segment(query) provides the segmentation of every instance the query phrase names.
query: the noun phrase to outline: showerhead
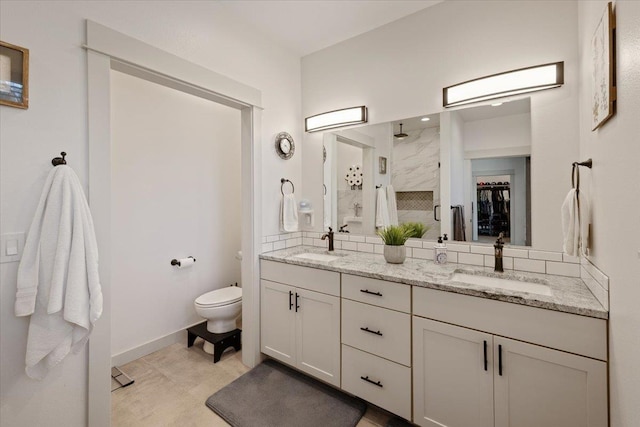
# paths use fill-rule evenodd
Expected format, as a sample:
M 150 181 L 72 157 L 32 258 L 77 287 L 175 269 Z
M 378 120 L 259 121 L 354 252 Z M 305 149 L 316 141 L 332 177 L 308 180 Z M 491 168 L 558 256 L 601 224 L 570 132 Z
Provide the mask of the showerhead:
M 394 134 L 394 137 L 400 139 L 406 138 L 409 135 L 407 134 L 402 132 L 402 128 L 403 124 L 401 123 L 399 124 L 400 128 L 400 132 L 396 134 Z

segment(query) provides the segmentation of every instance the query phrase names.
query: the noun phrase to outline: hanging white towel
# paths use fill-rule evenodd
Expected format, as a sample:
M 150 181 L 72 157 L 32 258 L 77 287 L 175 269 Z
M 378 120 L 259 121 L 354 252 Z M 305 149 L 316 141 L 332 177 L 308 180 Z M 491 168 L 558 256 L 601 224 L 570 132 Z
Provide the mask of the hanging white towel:
M 389 214 L 389 219 L 390 225 L 398 225 L 398 216 L 396 200 L 396 195 L 394 189 L 392 185 L 388 185 L 386 191 L 387 189 L 387 199 Z
M 578 192 L 574 189 L 571 189 L 564 200 L 561 210 L 561 214 L 563 234 L 563 250 L 567 255 L 574 256 L 586 255 L 586 251 L 588 246 L 588 238 L 590 219 L 590 209 L 589 202 L 583 191 Z
M 297 203 L 295 197 L 293 193 L 289 194 L 285 194 L 282 199 L 280 213 L 281 231 L 290 232 L 294 232 L 298 231 L 298 220 Z
M 376 215 L 376 224 L 375 224 L 377 228 L 386 227 L 390 226 L 389 216 L 389 212 L 386 195 L 386 192 L 384 188 L 381 187 L 377 189 Z
M 87 341 L 94 324 L 102 313 L 102 295 L 98 272 L 98 252 L 91 214 L 78 178 L 69 166 L 61 165 L 52 169 L 48 176 L 28 234 L 18 271 L 15 316 L 30 316 L 26 355 L 26 373 L 30 378 L 42 379 L 52 367 L 61 362 L 71 350 L 76 354 Z

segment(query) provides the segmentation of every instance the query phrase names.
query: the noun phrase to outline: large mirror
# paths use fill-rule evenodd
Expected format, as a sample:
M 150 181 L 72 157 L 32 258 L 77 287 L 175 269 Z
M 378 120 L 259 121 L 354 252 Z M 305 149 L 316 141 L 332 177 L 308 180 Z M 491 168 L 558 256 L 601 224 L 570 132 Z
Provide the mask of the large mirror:
M 324 226 L 352 233 L 370 235 L 380 226 L 410 222 L 423 224 L 429 229 L 421 238 L 432 240 L 446 232 L 451 240 L 473 242 L 493 242 L 501 232 L 512 245 L 531 245 L 531 219 L 529 206 L 531 202 L 531 110 L 529 97 L 505 103 L 472 107 L 339 131 L 326 132 L 323 136 L 324 188 Z

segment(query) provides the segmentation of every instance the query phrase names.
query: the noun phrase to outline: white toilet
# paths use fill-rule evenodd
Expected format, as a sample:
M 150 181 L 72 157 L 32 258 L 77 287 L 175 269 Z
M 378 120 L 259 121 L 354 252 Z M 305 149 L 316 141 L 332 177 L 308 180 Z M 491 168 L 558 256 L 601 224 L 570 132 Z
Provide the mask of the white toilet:
M 242 303 L 242 288 L 235 286 L 227 287 L 208 292 L 198 297 L 194 303 L 196 313 L 207 320 L 207 331 L 214 333 L 225 333 L 236 329 L 236 320 L 241 313 Z M 213 354 L 213 345 L 205 341 L 204 351 Z

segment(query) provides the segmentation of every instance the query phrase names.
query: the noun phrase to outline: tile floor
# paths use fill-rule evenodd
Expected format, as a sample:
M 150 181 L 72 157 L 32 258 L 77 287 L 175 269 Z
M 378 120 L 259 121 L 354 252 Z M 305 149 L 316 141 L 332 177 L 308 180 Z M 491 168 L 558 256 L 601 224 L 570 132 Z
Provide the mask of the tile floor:
M 180 426 L 207 427 L 228 426 L 228 424 L 203 404 L 209 396 L 228 384 L 248 370 L 241 362 L 241 354 L 230 350 L 224 353 L 220 362 L 213 364 L 212 357 L 202 351 L 202 342 L 199 338 L 193 348 L 187 348 L 186 344 L 178 343 L 119 367 L 122 371 L 135 380 L 134 384 L 124 388 L 118 388 L 119 384 L 115 383 L 111 394 L 112 410 L 112 427 L 158 427 Z M 356 427 L 385 426 L 391 415 L 375 407 L 370 407 Z

